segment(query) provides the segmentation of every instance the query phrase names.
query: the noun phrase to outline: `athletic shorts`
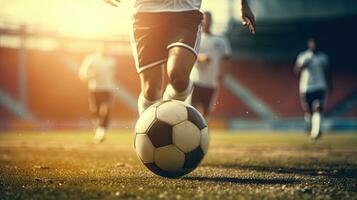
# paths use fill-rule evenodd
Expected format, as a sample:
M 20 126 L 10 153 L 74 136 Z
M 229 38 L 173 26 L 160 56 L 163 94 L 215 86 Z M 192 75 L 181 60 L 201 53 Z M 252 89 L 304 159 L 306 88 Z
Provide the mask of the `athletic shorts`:
M 193 90 L 191 98 L 191 104 L 194 105 L 200 105 L 203 107 L 204 111 L 206 114 L 210 112 L 212 107 L 212 103 L 215 101 L 216 93 L 216 88 L 201 86 L 203 85 L 194 84 L 193 86 Z
M 323 111 L 326 95 L 326 90 L 315 90 L 317 91 L 309 92 L 308 92 L 300 94 L 304 110 L 311 113 L 313 112 L 314 104 L 316 102 L 318 102 L 322 111 Z
M 134 57 L 138 74 L 142 71 L 151 67 L 160 66 L 168 60 L 168 51 L 170 48 L 179 46 L 187 49 L 197 56 L 199 50 L 200 34 L 200 26 L 203 16 L 201 12 L 196 10 L 197 11 L 169 12 L 149 13 L 139 12 L 134 15 L 133 30 L 133 34 L 131 39 Z

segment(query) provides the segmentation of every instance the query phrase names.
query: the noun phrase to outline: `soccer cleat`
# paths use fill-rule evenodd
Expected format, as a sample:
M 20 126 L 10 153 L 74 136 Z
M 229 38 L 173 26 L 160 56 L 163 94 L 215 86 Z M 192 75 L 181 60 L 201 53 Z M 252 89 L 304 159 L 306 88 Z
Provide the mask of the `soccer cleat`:
M 317 142 L 317 140 L 319 140 L 321 138 L 322 134 L 321 130 L 320 132 L 316 133 L 312 134 L 314 133 L 311 133 L 310 138 L 310 142 L 313 144 Z
M 94 139 L 94 143 L 98 144 L 104 141 L 105 137 L 105 128 L 104 128 L 100 126 L 99 125 L 96 129 Z
M 321 138 L 322 134 L 322 132 L 320 131 L 316 133 L 311 133 L 310 138 L 311 143 L 316 143 L 319 138 Z

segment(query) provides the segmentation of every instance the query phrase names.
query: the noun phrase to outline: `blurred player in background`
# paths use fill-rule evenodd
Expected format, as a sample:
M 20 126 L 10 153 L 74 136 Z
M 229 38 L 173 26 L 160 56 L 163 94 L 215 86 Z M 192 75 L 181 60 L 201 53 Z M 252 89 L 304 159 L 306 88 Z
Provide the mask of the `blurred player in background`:
M 94 142 L 98 143 L 103 141 L 105 138 L 105 134 L 108 128 L 110 119 L 110 111 L 112 100 L 112 94 L 114 87 L 114 78 L 116 62 L 108 53 L 106 46 L 103 44 L 97 46 L 96 52 L 91 54 L 86 57 L 80 67 L 79 74 L 80 79 L 88 83 L 88 88 L 90 92 L 89 103 L 90 110 L 94 116 L 95 132 Z
M 295 72 L 299 75 L 300 79 L 300 83 L 299 88 L 302 104 L 305 114 L 305 120 L 310 133 L 311 139 L 315 142 L 321 135 L 321 125 L 323 114 L 323 110 L 328 90 L 332 91 L 332 82 L 331 71 L 329 67 L 329 63 L 328 56 L 324 53 L 318 49 L 318 45 L 315 38 L 310 38 L 307 42 L 308 49 L 302 52 L 298 55 L 295 67 Z
M 200 51 L 197 58 L 197 61 L 191 73 L 190 77 L 193 82 L 193 90 L 191 98 L 191 104 L 203 114 L 207 118 L 216 100 L 217 93 L 217 89 L 219 85 L 222 81 L 224 77 L 228 65 L 228 61 L 230 58 L 232 53 L 230 45 L 226 38 L 213 35 L 211 32 L 212 16 L 210 12 L 204 12 L 204 20 L 202 24 L 202 32 L 201 38 Z
M 132 45 L 136 62 L 137 71 L 139 74 L 141 82 L 141 93 L 138 100 L 138 109 L 140 114 L 147 108 L 162 98 L 163 77 L 166 73 L 168 77 L 168 84 L 163 95 L 163 100 L 174 99 L 184 101 L 192 90 L 192 84 L 190 81 L 190 74 L 197 57 L 200 40 L 200 25 L 203 18 L 201 11 L 200 13 L 201 0 L 158 0 L 154 1 L 142 0 L 136 0 L 134 6 L 135 13 L 134 16 Z M 242 18 L 244 23 L 254 35 L 255 32 L 255 21 L 254 16 L 246 0 L 241 0 L 242 10 Z M 120 0 L 103 0 L 107 3 L 116 6 Z

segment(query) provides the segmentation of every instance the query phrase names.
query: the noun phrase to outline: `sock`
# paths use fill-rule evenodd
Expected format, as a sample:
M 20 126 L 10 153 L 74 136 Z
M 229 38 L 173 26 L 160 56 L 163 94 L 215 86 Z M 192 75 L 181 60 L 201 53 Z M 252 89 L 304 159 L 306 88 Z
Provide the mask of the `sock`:
M 104 127 L 100 126 L 98 126 L 95 131 L 95 138 L 96 142 L 100 142 L 104 140 L 105 136 L 106 130 Z
M 142 93 L 139 95 L 138 102 L 138 109 L 139 115 L 145 111 L 146 109 L 157 102 L 158 102 L 158 100 L 156 101 L 151 101 L 146 99 Z
M 311 136 L 313 137 L 317 137 L 320 132 L 321 124 L 321 116 L 320 112 L 315 112 L 312 114 L 312 118 L 311 122 L 312 120 Z
M 105 134 L 106 129 L 104 127 L 100 126 L 99 125 L 96 129 L 96 133 L 103 134 L 104 133 Z
M 187 97 L 191 94 L 193 86 L 193 83 L 190 81 L 187 87 L 184 91 L 180 92 L 177 92 L 173 87 L 171 84 L 168 84 L 165 91 L 163 96 L 163 100 L 174 100 L 185 101 Z

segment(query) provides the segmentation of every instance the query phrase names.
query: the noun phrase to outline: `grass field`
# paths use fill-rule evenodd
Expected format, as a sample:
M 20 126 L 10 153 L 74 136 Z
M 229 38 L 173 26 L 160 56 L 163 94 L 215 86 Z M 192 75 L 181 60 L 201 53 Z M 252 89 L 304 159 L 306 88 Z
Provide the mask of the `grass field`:
M 317 144 L 311 145 L 304 134 L 298 133 L 250 133 L 230 134 L 226 131 L 213 130 L 211 136 L 211 143 L 209 152 L 202 164 L 192 173 L 180 179 L 165 179 L 152 174 L 138 160 L 133 147 L 133 135 L 128 131 L 111 131 L 103 144 L 95 145 L 91 143 L 92 135 L 88 132 L 46 132 L 0 133 L 0 199 L 357 199 L 357 134 L 326 134 Z

